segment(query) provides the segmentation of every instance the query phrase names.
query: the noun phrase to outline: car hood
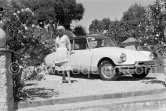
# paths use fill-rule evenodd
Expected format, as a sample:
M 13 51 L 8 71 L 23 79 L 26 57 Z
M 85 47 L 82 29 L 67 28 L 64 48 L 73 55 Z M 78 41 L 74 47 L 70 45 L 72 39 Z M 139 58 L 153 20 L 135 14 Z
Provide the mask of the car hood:
M 113 58 L 114 60 L 112 61 L 116 62 L 120 60 L 120 55 L 123 53 L 125 53 L 127 57 L 127 58 L 126 62 L 120 64 L 133 64 L 137 61 L 146 61 L 153 60 L 145 54 L 139 51 L 122 48 L 116 47 L 100 47 L 102 48 L 97 48 L 93 49 L 94 53 L 100 53 L 100 55 L 103 54 L 104 56 L 111 57 L 111 59 Z

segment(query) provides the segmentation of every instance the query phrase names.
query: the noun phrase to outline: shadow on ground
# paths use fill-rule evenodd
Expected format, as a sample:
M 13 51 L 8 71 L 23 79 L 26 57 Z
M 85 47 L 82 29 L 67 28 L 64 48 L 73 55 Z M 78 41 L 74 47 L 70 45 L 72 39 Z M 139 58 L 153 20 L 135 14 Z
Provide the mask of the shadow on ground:
M 36 86 L 38 84 L 36 83 L 27 83 L 29 84 L 25 84 L 25 86 Z
M 81 74 L 71 74 L 72 79 L 73 78 L 77 78 L 90 79 L 92 80 L 101 79 L 99 75 L 92 74 L 85 74 L 79 73 Z M 89 75 L 89 77 L 87 76 Z
M 150 77 L 140 78 L 135 78 L 131 76 L 133 75 L 122 75 L 115 81 L 142 81 L 140 80 L 145 81 L 143 80 L 147 81 L 150 80 L 154 80 L 158 78 L 154 77 Z M 100 79 L 101 81 L 100 75 L 90 74 L 90 78 L 89 79 L 88 74 L 84 74 L 78 73 L 80 74 L 74 74 L 72 73 L 71 75 L 72 79 L 79 79 L 77 78 L 83 79 L 96 80 Z M 56 74 L 52 74 L 58 76 L 62 76 L 62 74 L 54 73 Z M 74 81 L 75 83 L 75 80 Z
M 116 80 L 119 81 L 132 81 L 147 80 L 154 80 L 157 78 L 155 77 L 151 77 L 139 78 L 135 78 L 131 76 L 133 75 L 122 75 Z M 90 74 L 89 78 L 88 75 L 89 74 L 75 73 L 77 74 L 71 73 L 71 77 L 77 79 L 75 78 L 87 79 L 92 80 L 101 79 L 100 76 L 101 75 Z M 61 74 L 55 73 L 51 75 L 62 76 L 62 74 Z
M 157 78 L 155 77 L 151 77 L 139 78 L 135 78 L 130 75 L 122 75 L 124 76 L 120 76 L 118 79 L 118 81 L 133 81 L 146 80 L 155 80 Z
M 142 81 L 142 83 L 151 84 L 160 84 L 165 85 L 165 82 L 161 80 L 150 80 L 146 81 Z
M 46 99 L 51 98 L 51 97 L 60 95 L 60 92 L 56 91 L 54 91 L 54 89 L 39 88 L 31 88 L 27 89 L 24 89 L 23 94 L 24 92 L 24 98 L 23 96 L 24 100 L 30 99 L 33 100 L 36 98 L 41 98 Z
M 91 74 L 75 73 L 71 73 L 70 75 L 72 78 L 76 78 L 87 79 L 96 80 L 97 79 L 101 79 L 99 75 Z M 49 75 L 63 76 L 62 75 L 62 73 L 60 72 L 61 73 L 55 72 Z M 90 75 L 90 78 L 87 76 Z M 66 76 L 67 76 L 67 75 L 66 74 Z

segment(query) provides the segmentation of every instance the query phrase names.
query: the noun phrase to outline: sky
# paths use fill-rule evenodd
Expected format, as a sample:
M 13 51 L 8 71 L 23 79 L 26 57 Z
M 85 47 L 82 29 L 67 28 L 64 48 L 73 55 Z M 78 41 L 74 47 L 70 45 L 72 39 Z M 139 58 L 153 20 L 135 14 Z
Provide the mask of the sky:
M 88 32 L 89 25 L 90 25 L 92 21 L 96 19 L 101 20 L 104 18 L 110 18 L 108 19 L 113 20 L 118 19 L 119 21 L 122 17 L 124 12 L 132 5 L 136 3 L 141 5 L 144 6 L 149 6 L 147 5 L 152 4 L 156 1 L 154 0 L 76 0 L 77 3 L 82 3 L 83 7 L 84 5 L 85 11 L 83 17 L 84 18 L 80 21 L 74 22 L 73 21 L 72 26 L 76 26 L 79 25 L 83 26 L 86 30 Z

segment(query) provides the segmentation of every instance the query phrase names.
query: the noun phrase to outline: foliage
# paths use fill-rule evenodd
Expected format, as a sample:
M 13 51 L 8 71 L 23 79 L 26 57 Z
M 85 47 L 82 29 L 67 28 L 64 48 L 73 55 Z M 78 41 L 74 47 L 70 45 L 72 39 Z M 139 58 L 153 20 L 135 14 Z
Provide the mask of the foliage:
M 165 42 L 164 33 L 164 31 L 166 23 L 166 11 L 165 7 L 166 1 L 160 0 L 156 0 L 156 2 L 154 4 L 150 5 L 146 8 L 146 33 L 153 35 L 153 38 L 151 38 L 157 42 L 155 43 L 159 43 L 159 41 L 161 41 Z
M 10 1 L 10 6 L 7 0 L 0 1 L 5 8 L 3 21 L 4 23 L 4 30 L 6 31 L 7 35 L 7 44 L 8 48 L 13 50 L 15 53 L 14 62 L 18 62 L 24 69 L 29 66 L 33 66 L 37 67 L 39 65 L 43 62 L 45 56 L 50 53 L 54 50 L 54 42 L 52 39 L 54 38 L 55 32 L 56 23 L 62 25 L 64 25 L 68 30 L 70 27 L 70 23 L 74 20 L 81 20 L 84 12 L 84 8 L 82 4 L 78 3 L 77 4 L 75 0 L 14 0 Z M 21 79 L 15 79 L 15 92 L 16 96 L 15 101 L 19 101 L 20 97 L 22 97 L 23 91 L 24 83 L 21 82 Z M 33 71 L 31 74 L 28 79 L 39 79 L 39 80 L 43 78 L 43 75 L 38 75 L 38 73 Z M 19 77 L 14 77 L 17 78 Z
M 8 3 L 7 0 L 0 0 L 1 7 L 2 6 L 7 6 Z
M 143 42 L 141 43 L 144 44 L 149 44 L 151 45 L 159 43 L 159 41 L 163 41 L 164 40 L 163 36 L 164 37 L 165 22 L 166 18 L 165 17 L 166 13 L 165 7 L 163 7 L 161 3 L 158 1 L 153 4 L 148 6 L 149 7 L 144 7 L 140 5 L 136 4 L 130 6 L 127 11 L 123 13 L 123 18 L 122 16 L 121 20 L 114 20 L 112 21 L 108 19 L 110 18 L 104 18 L 101 20 L 96 20 L 98 19 L 93 20 L 89 27 L 89 30 L 91 34 L 95 33 L 99 34 L 97 33 L 103 34 L 103 33 L 106 29 L 107 33 L 105 34 L 111 37 L 111 38 L 116 40 L 119 43 L 130 37 L 133 37 Z
M 99 33 L 105 31 L 103 30 L 108 30 L 109 28 L 109 24 L 110 26 L 111 20 L 108 18 L 104 18 L 101 20 L 96 20 L 98 19 L 93 20 L 89 27 L 90 34 Z
M 74 34 L 78 36 L 85 35 L 87 34 L 85 28 L 81 26 L 76 26 L 74 29 Z
M 101 25 L 103 31 L 104 30 L 108 30 L 109 28 L 110 23 L 111 25 L 111 20 L 108 18 L 104 18 L 101 20 L 102 26 Z
M 14 95 L 13 93 L 14 97 L 14 101 L 17 102 L 25 100 L 25 98 L 23 98 L 28 96 L 27 93 L 23 93 L 23 88 L 25 87 L 25 83 L 22 79 L 21 81 L 21 74 L 16 74 L 18 75 L 13 75 L 14 87 L 14 92 L 13 90 Z
M 127 11 L 126 10 L 123 14 L 122 20 L 124 21 L 135 20 L 139 20 L 145 18 L 144 13 L 145 15 L 145 7 L 142 6 L 135 3 L 135 4 L 130 6 Z
M 145 8 L 143 6 L 136 4 L 132 5 L 131 5 L 127 11 L 123 13 L 123 16 L 121 20 L 119 21 L 117 20 L 112 23 L 109 28 L 109 33 L 113 35 L 115 39 L 116 40 L 121 43 L 122 42 L 126 39 L 130 37 L 135 37 L 133 38 L 139 39 L 145 35 Z
M 21 65 L 34 65 L 41 64 L 45 55 L 51 52 L 50 49 L 43 41 L 45 41 L 45 38 L 48 38 L 49 36 L 46 31 L 42 30 L 43 29 L 39 30 L 42 32 L 38 33 L 37 29 L 38 31 L 40 28 L 34 26 L 33 28 L 34 18 L 35 18 L 32 12 L 28 10 L 25 10 L 17 13 L 8 12 L 8 16 L 5 17 L 7 17 L 4 25 L 4 28 L 7 33 L 8 37 L 7 44 L 10 49 L 14 50 L 18 61 Z M 44 38 L 43 36 L 44 34 Z
M 17 15 L 19 19 L 19 20 L 22 24 L 26 24 L 26 26 L 30 27 L 34 22 L 35 18 L 34 14 L 29 8 L 25 8 L 27 9 L 20 11 L 22 12 L 18 11 L 17 10 Z
M 139 37 L 142 37 L 145 33 L 145 16 L 144 18 L 145 11 L 144 7 L 140 6 L 142 5 L 135 4 L 130 7 L 129 8 L 126 12 L 125 11 L 122 18 L 119 22 L 119 20 L 114 20 L 112 21 L 108 18 L 103 18 L 101 21 L 96 19 L 92 21 L 91 25 L 89 27 L 90 33 L 96 33 L 101 32 L 99 33 L 103 34 L 105 30 L 106 31 L 106 35 L 111 37 L 113 39 L 119 43 L 123 42 L 124 40 L 130 37 L 133 37 L 139 39 Z
M 46 23 L 46 24 L 49 23 L 50 20 L 53 20 L 54 22 L 65 26 L 65 28 L 69 29 L 70 27 L 70 23 L 74 20 L 81 20 L 84 13 L 84 8 L 82 4 L 78 3 L 76 3 L 76 0 L 18 0 L 20 1 L 16 1 L 21 5 L 19 6 L 24 6 L 24 8 L 29 8 L 37 15 L 37 19 L 38 21 L 42 21 Z
M 15 52 L 14 56 L 15 54 L 14 62 L 18 62 L 24 68 L 26 68 L 26 66 L 32 65 L 36 66 L 41 64 L 42 63 L 45 56 L 46 55 L 50 53 L 52 47 L 50 43 L 46 43 L 48 38 L 50 38 L 50 35 L 46 30 L 34 25 L 35 21 L 35 16 L 33 12 L 29 9 L 24 9 L 20 11 L 17 11 L 17 13 L 14 13 L 13 10 L 7 10 L 9 11 L 5 13 L 4 20 L 4 30 L 6 31 L 7 35 L 7 44 L 8 48 L 13 50 Z M 22 74 L 22 72 L 18 74 L 17 75 L 14 80 L 15 82 L 15 88 L 14 86 L 15 94 L 15 101 L 19 101 L 23 99 L 22 96 L 27 94 L 23 94 L 24 83 L 25 82 L 20 79 L 18 79 Z M 35 78 L 41 78 L 39 77 L 35 75 Z
M 121 42 L 125 40 L 125 38 L 126 40 L 128 36 L 126 28 L 126 24 L 125 24 L 122 22 L 115 20 L 117 21 L 114 21 L 110 24 L 108 32 L 108 35 L 115 39 L 115 41 Z
M 39 67 L 34 66 L 30 66 L 25 68 L 24 68 L 22 72 L 22 80 L 26 81 L 33 80 L 42 81 L 40 80 L 46 79 L 44 77 L 43 68 L 42 68 L 38 66 Z

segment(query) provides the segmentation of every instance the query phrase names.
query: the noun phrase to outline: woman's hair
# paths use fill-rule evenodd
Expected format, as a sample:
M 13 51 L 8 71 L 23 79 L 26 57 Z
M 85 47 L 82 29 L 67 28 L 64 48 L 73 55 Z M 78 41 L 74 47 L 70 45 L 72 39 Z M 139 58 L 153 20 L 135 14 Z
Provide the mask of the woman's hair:
M 63 26 L 57 26 L 57 30 L 61 30 L 65 31 L 65 27 Z

